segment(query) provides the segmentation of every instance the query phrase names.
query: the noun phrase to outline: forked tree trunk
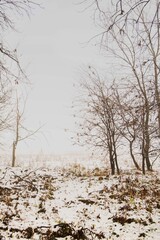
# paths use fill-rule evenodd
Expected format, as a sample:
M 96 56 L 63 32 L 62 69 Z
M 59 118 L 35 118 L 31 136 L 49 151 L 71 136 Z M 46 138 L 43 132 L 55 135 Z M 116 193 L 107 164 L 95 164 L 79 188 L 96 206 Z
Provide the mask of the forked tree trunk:
M 133 141 L 131 141 L 129 142 L 130 148 L 130 154 L 134 164 L 137 170 L 141 170 L 134 156 L 133 151 Z

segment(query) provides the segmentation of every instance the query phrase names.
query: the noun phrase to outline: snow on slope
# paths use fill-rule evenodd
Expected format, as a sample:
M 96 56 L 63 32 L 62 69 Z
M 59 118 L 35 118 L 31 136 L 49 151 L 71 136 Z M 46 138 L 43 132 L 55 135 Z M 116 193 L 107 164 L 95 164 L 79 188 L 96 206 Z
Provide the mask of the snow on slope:
M 2 167 L 0 173 L 0 238 L 5 240 L 14 239 L 52 240 L 59 239 L 86 239 L 91 240 L 99 239 L 114 240 L 118 239 L 125 240 L 136 240 L 140 239 L 153 240 L 160 240 L 160 172 L 149 173 L 145 176 L 134 172 L 131 173 L 127 172 L 119 176 L 110 176 L 106 170 L 100 169 L 96 165 L 95 169 L 82 166 L 77 163 L 72 165 L 55 166 L 51 169 L 45 168 L 33 169 L 12 168 Z M 80 232 L 84 234 L 76 235 Z

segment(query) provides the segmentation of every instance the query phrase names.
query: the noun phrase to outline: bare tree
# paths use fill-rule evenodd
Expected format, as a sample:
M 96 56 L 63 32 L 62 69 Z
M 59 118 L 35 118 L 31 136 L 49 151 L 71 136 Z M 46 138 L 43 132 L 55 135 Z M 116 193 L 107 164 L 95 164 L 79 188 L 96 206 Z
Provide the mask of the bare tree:
M 100 41 L 101 49 L 112 54 L 113 59 L 117 58 L 121 66 L 120 73 L 123 77 L 123 86 L 125 83 L 128 89 L 124 90 L 119 99 L 117 99 L 119 92 L 113 91 L 117 93 L 115 99 L 120 118 L 120 133 L 129 143 L 131 156 L 137 168 L 139 167 L 136 163 L 135 157 L 133 153 L 133 144 L 139 142 L 142 159 L 142 169 L 144 174 L 147 167 L 147 170 L 152 170 L 152 165 L 150 159 L 150 153 L 154 144 L 155 138 L 159 138 L 160 134 L 160 87 L 159 82 L 160 72 L 160 68 L 159 64 L 160 60 L 160 2 L 156 0 L 149 0 L 145 1 L 137 0 L 132 1 L 126 0 L 107 1 L 91 0 L 85 0 L 81 3 L 89 3 L 87 7 L 94 7 L 94 20 L 98 22 L 102 30 L 102 31 L 94 37 L 100 36 Z M 127 100 L 123 100 L 123 96 L 125 96 L 128 94 Z M 123 87 L 119 82 L 119 86 Z
M 125 86 L 122 82 L 119 86 L 119 90 L 116 84 L 115 87 L 114 93 L 116 93 L 115 98 L 115 102 L 116 100 L 118 114 L 120 118 L 118 126 L 120 133 L 124 139 L 128 140 L 130 154 L 136 168 L 140 170 L 140 168 L 136 160 L 135 156 L 134 149 L 136 149 L 136 154 L 138 153 L 137 151 L 138 147 L 140 150 L 140 154 L 142 157 L 142 170 L 145 175 L 145 164 L 148 170 L 152 170 L 151 163 L 149 158 L 151 152 L 153 148 L 152 146 L 155 140 L 155 134 L 157 131 L 157 127 L 154 121 L 155 120 L 154 103 L 153 105 L 154 100 L 151 86 L 150 84 L 150 88 L 144 87 L 145 94 L 142 94 L 141 90 L 138 84 L 127 81 Z
M 1 113 L 0 122 L 0 130 L 12 129 L 11 128 L 13 122 L 14 114 L 13 106 L 14 98 L 14 94 L 16 85 L 20 83 L 28 82 L 27 77 L 20 63 L 18 55 L 18 49 L 11 49 L 8 44 L 8 41 L 4 38 L 5 34 L 4 34 L 6 30 L 10 29 L 14 31 L 16 30 L 15 23 L 15 19 L 18 15 L 21 16 L 25 13 L 28 17 L 31 14 L 32 10 L 35 6 L 40 6 L 33 1 L 27 0 L 20 0 L 16 1 L 12 0 L 1 0 L 0 3 L 0 60 L 0 115 Z
M 150 154 L 153 150 L 155 135 L 157 131 L 157 127 L 155 124 L 154 95 L 152 91 L 151 85 L 145 85 L 147 82 L 143 79 L 139 79 L 139 82 L 132 81 L 126 85 L 126 92 L 123 84 L 119 85 L 119 90 L 115 81 L 109 86 L 104 82 L 103 82 L 95 69 L 89 67 L 88 75 L 84 77 L 81 87 L 83 91 L 82 98 L 80 98 L 80 102 L 82 105 L 82 109 L 81 120 L 79 126 L 79 131 L 77 134 L 77 142 L 83 145 L 87 144 L 92 146 L 95 149 L 100 149 L 101 152 L 107 154 L 110 164 L 112 174 L 119 173 L 118 158 L 119 155 L 118 150 L 120 146 L 125 144 L 125 148 L 129 150 L 131 157 L 136 168 L 139 170 L 141 169 L 135 158 L 135 154 L 139 153 L 142 161 L 142 171 L 144 175 L 147 170 L 152 170 L 152 165 L 150 159 Z M 126 139 L 129 144 L 126 146 Z
M 16 150 L 19 143 L 26 140 L 30 138 L 38 132 L 41 128 L 42 127 L 40 127 L 35 130 L 30 130 L 24 126 L 24 116 L 26 103 L 26 99 L 24 102 L 23 106 L 22 106 L 21 107 L 23 109 L 20 109 L 20 106 L 22 104 L 22 100 L 20 104 L 20 101 L 17 95 L 16 96 L 16 104 L 15 109 L 16 107 L 15 115 L 15 119 L 13 129 L 14 135 L 14 139 L 12 147 L 12 167 L 15 167 L 16 161 Z
M 116 126 L 118 116 L 117 115 L 116 105 L 112 96 L 112 88 L 108 88 L 105 84 L 100 78 L 100 77 L 94 68 L 89 67 L 88 80 L 87 77 L 82 81 L 81 86 L 83 93 L 83 97 L 79 99 L 82 106 L 81 117 L 82 121 L 80 121 L 79 127 L 79 131 L 77 134 L 78 139 L 77 140 L 78 143 L 83 145 L 86 144 L 90 145 L 94 150 L 100 149 L 101 153 L 106 155 L 109 161 L 112 175 L 116 173 L 120 173 L 118 162 L 117 152 L 119 144 L 119 140 L 120 136 Z
M 132 1 L 126 0 L 109 1 L 101 0 L 103 1 L 95 0 L 87 0 L 82 3 L 86 2 L 90 3 L 89 6 L 95 6 L 95 11 L 99 13 L 99 18 L 98 20 L 100 25 L 103 29 L 103 33 L 100 33 L 101 39 L 101 45 L 106 51 L 111 50 L 115 58 L 116 55 L 122 59 L 128 66 L 135 76 L 135 79 L 139 79 L 142 74 L 141 78 L 147 78 L 147 81 L 151 81 L 154 83 L 154 87 L 155 103 L 157 107 L 157 120 L 159 127 L 159 131 L 158 135 L 160 135 L 160 88 L 158 78 L 159 80 L 160 69 L 159 65 L 160 57 L 160 2 L 156 0 L 149 0 L 145 1 L 137 0 Z M 143 87 L 139 85 L 144 94 L 144 89 L 142 90 Z
M 150 155 L 151 141 L 154 125 L 152 125 L 150 120 L 152 115 L 152 94 L 151 97 L 145 87 L 143 89 L 144 93 L 143 95 L 141 89 L 138 88 L 140 87 L 135 85 L 134 92 L 134 98 L 135 98 L 129 106 L 133 115 L 133 120 L 130 124 L 129 128 L 134 130 L 136 143 L 138 140 L 138 142 L 140 146 L 142 159 L 142 170 L 145 175 L 145 165 L 147 165 L 147 170 L 152 170 L 150 159 Z
M 142 145 L 141 144 L 142 151 L 143 173 L 145 168 L 144 164 L 146 163 L 147 169 L 151 171 L 151 164 L 149 159 L 149 155 L 151 144 L 151 133 L 153 133 L 150 122 L 154 108 L 155 119 L 157 126 L 157 136 L 159 136 L 160 130 L 160 88 L 158 79 L 160 74 L 159 62 L 160 58 L 160 43 L 159 20 L 159 3 L 156 8 L 157 10 L 154 16 L 154 20 L 150 21 L 150 15 L 148 16 L 144 11 L 140 15 L 140 10 L 136 9 L 133 14 L 133 16 L 139 16 L 139 21 L 137 27 L 133 27 L 133 24 L 128 22 L 128 29 L 127 31 L 121 28 L 120 24 L 114 24 L 114 28 L 110 29 L 108 37 L 108 42 L 111 41 L 112 45 L 109 42 L 108 45 L 103 44 L 104 50 L 112 52 L 113 56 L 121 60 L 124 64 L 126 68 L 125 69 L 124 75 L 129 76 L 129 81 L 133 83 L 131 84 L 136 86 L 137 95 L 139 100 L 139 110 L 141 114 Z
M 139 116 L 138 112 L 137 111 L 137 105 L 136 100 L 137 102 L 135 91 L 134 92 L 135 87 L 131 85 L 127 84 L 126 87 L 123 83 L 119 88 L 117 84 L 115 84 L 114 89 L 114 95 L 115 101 L 117 105 L 117 112 L 119 116 L 119 120 L 118 129 L 122 138 L 128 142 L 129 146 L 129 152 L 135 166 L 140 171 L 140 167 L 137 161 L 134 153 L 138 146 L 138 137 L 137 137 L 140 131 Z M 128 148 L 126 145 L 126 142 L 125 144 L 125 148 Z

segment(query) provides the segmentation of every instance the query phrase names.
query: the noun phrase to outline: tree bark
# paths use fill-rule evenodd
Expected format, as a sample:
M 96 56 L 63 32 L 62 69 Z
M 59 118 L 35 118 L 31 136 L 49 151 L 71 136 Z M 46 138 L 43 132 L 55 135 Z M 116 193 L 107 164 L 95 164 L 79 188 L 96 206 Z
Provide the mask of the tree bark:
M 131 141 L 129 142 L 130 146 L 130 154 L 134 164 L 137 170 L 141 170 L 134 156 L 133 151 L 133 141 Z
M 12 167 L 15 167 L 16 157 L 16 144 L 17 143 L 13 142 L 12 149 Z

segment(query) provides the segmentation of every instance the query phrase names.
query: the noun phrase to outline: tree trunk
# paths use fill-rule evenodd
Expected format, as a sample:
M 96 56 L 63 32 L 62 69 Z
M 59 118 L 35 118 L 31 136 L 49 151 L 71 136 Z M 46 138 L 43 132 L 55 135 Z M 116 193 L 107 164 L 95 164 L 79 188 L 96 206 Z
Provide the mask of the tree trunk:
M 15 167 L 16 155 L 16 144 L 17 143 L 13 142 L 12 151 L 12 167 Z
M 160 100 L 159 85 L 159 76 L 158 78 L 159 74 L 159 70 L 157 66 L 158 66 L 158 61 L 156 56 L 155 56 L 153 61 L 154 63 L 154 76 L 155 80 L 154 78 L 155 88 L 155 97 L 157 105 L 157 111 L 158 127 L 159 132 L 158 130 L 158 135 L 160 138 Z
M 130 146 L 130 154 L 134 164 L 136 168 L 136 169 L 141 170 L 136 160 L 135 159 L 133 152 L 133 141 L 131 141 L 129 142 Z
M 114 143 L 114 154 L 113 152 L 114 157 L 114 161 L 116 168 L 118 176 L 120 173 L 120 172 L 118 164 L 117 154 L 116 150 L 115 141 Z
M 152 166 L 150 162 L 149 155 L 149 153 L 146 157 L 146 163 L 147 169 L 148 171 L 152 171 Z
M 142 157 L 142 172 L 145 176 L 145 158 L 143 154 Z
M 119 167 L 117 159 L 117 155 L 116 155 L 115 159 L 115 163 L 118 176 L 120 173 Z
M 149 112 L 150 114 L 149 109 L 147 104 L 146 118 L 144 133 L 144 150 L 146 165 L 148 171 L 151 171 L 152 169 L 152 168 L 149 157 L 150 144 L 150 140 L 149 127 Z
M 110 159 L 111 165 L 111 175 L 115 175 L 115 164 L 113 159 Z
M 143 135 L 142 146 L 142 172 L 145 176 L 145 163 L 146 159 L 145 150 L 145 136 L 143 131 Z
M 111 171 L 111 175 L 115 175 L 115 164 L 112 152 L 112 149 L 110 149 L 109 152 L 110 163 Z

